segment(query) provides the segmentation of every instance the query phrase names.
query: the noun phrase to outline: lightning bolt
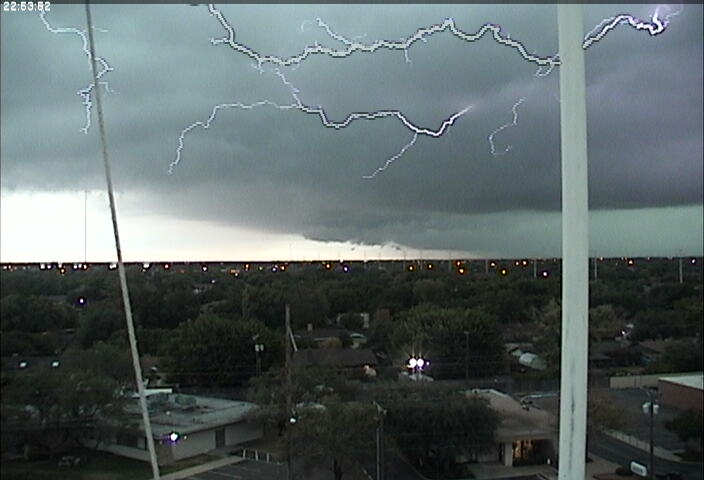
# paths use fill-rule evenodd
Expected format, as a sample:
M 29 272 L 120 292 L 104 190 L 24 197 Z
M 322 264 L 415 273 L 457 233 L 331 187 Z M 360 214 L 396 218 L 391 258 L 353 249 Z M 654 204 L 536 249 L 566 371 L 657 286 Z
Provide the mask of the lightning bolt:
M 499 127 L 492 132 L 488 137 L 491 149 L 492 155 L 496 157 L 508 153 L 512 149 L 512 145 L 508 145 L 503 152 L 496 153 L 495 145 L 493 139 L 496 134 L 505 129 L 509 127 L 517 125 L 518 116 L 517 109 L 519 105 L 525 101 L 525 97 L 524 97 L 515 102 L 512 108 L 513 115 L 513 119 L 511 123 L 505 124 Z
M 183 149 L 185 135 L 197 127 L 208 129 L 216 117 L 219 110 L 230 108 L 236 108 L 248 110 L 260 106 L 268 105 L 281 110 L 298 110 L 304 113 L 317 115 L 324 127 L 339 130 L 348 126 L 356 120 L 376 120 L 386 118 L 395 118 L 402 123 L 405 127 L 416 135 L 423 135 L 437 138 L 443 135 L 455 122 L 459 118 L 467 112 L 472 106 L 468 106 L 453 114 L 442 122 L 440 126 L 436 129 L 425 128 L 417 125 L 410 120 L 400 110 L 382 110 L 371 112 L 354 112 L 347 115 L 343 121 L 332 121 L 321 106 L 310 106 L 303 103 L 299 96 L 300 90 L 293 85 L 280 70 L 276 69 L 275 73 L 288 89 L 295 102 L 284 106 L 269 100 L 263 100 L 250 104 L 236 103 L 220 104 L 213 107 L 211 114 L 206 121 L 196 121 L 181 131 L 175 160 L 169 164 L 169 174 L 173 173 L 174 168 L 180 163 L 181 154 Z
M 468 42 L 475 42 L 489 32 L 496 42 L 515 50 L 527 61 L 539 66 L 534 76 L 541 77 L 549 75 L 555 67 L 560 65 L 559 54 L 540 56 L 535 53 L 531 54 L 521 42 L 511 39 L 509 34 L 503 35 L 499 25 L 488 23 L 483 25 L 474 33 L 468 33 L 459 29 L 452 18 L 447 18 L 441 23 L 419 28 L 411 35 L 398 41 L 379 40 L 366 44 L 339 34 L 319 18 L 315 19 L 317 26 L 325 30 L 329 37 L 343 44 L 344 48 L 336 49 L 321 45 L 317 41 L 311 46 L 306 46 L 301 53 L 287 58 L 261 54 L 235 40 L 235 31 L 223 14 L 214 4 L 207 4 L 211 16 L 215 17 L 226 32 L 225 37 L 209 39 L 212 45 L 227 45 L 234 50 L 247 56 L 255 61 L 254 68 L 263 73 L 265 64 L 272 64 L 278 67 L 299 67 L 304 60 L 313 55 L 327 55 L 334 58 L 343 58 L 358 52 L 373 53 L 380 49 L 403 50 L 406 63 L 411 63 L 407 50 L 418 41 L 426 42 L 428 37 L 437 33 L 448 31 L 456 37 Z M 295 109 L 308 114 L 318 115 L 324 127 L 339 130 L 360 119 L 371 120 L 394 117 L 414 134 L 412 140 L 374 172 L 362 178 L 373 178 L 405 153 L 407 149 L 414 145 L 419 134 L 435 137 L 441 136 L 461 116 L 469 110 L 469 106 L 452 115 L 435 130 L 420 127 L 412 122 L 399 110 L 383 110 L 371 112 L 352 112 L 342 121 L 331 121 L 322 107 L 305 105 L 299 98 L 299 90 L 288 81 L 279 68 L 275 72 L 288 88 L 295 102 L 287 105 L 281 105 L 268 99 L 250 104 L 236 103 L 215 105 L 207 121 L 196 121 L 181 131 L 175 160 L 169 164 L 169 174 L 179 164 L 183 148 L 185 135 L 198 126 L 207 129 L 215 119 L 219 110 L 227 108 L 251 109 L 255 107 L 268 105 L 281 110 Z M 632 15 L 623 14 L 608 18 L 602 21 L 586 35 L 582 46 L 585 50 L 600 40 L 618 25 L 627 24 L 636 29 L 648 31 L 651 36 L 658 35 L 666 29 L 671 17 L 679 14 L 681 10 L 667 15 L 662 21 L 657 9 L 648 23 Z M 497 156 L 505 154 L 512 149 L 510 145 L 502 152 L 496 152 L 494 136 L 506 128 L 517 125 L 517 107 L 524 101 L 525 97 L 518 100 L 512 107 L 513 121 L 494 130 L 489 136 L 492 155 Z M 310 21 L 304 21 L 299 28 L 303 32 Z
M 89 67 L 92 60 L 88 45 L 86 31 L 71 27 L 59 28 L 53 27 L 45 18 L 46 12 L 42 11 L 39 15 L 41 20 L 49 32 L 56 34 L 60 34 L 67 33 L 76 35 L 80 37 L 82 41 L 82 48 L 89 62 Z M 91 125 L 91 115 L 92 105 L 91 94 L 95 86 L 92 82 L 82 89 L 78 90 L 77 95 L 79 95 L 85 108 L 86 122 L 84 126 L 80 130 L 86 135 Z M 100 57 L 96 57 L 96 61 L 100 64 L 101 69 L 96 76 L 98 80 L 108 73 L 114 70 L 104 58 Z M 103 85 L 107 92 L 112 93 L 117 93 L 110 88 L 108 82 L 102 81 L 98 81 L 99 85 Z M 97 28 L 93 29 L 106 34 L 107 30 Z
M 236 51 L 248 56 L 260 65 L 270 63 L 280 67 L 289 67 L 300 63 L 312 55 L 324 54 L 336 58 L 343 58 L 357 52 L 373 53 L 381 49 L 406 50 L 418 41 L 437 33 L 448 31 L 458 38 L 468 42 L 477 41 L 490 31 L 495 40 L 499 43 L 517 50 L 525 60 L 544 66 L 554 64 L 555 60 L 551 57 L 542 57 L 530 54 L 523 44 L 510 38 L 510 36 L 502 36 L 500 26 L 493 24 L 484 24 L 476 33 L 470 34 L 457 28 L 452 18 L 447 18 L 441 23 L 419 28 L 414 34 L 399 41 L 378 40 L 370 44 L 364 44 L 350 40 L 334 32 L 322 22 L 317 23 L 326 30 L 331 37 L 343 43 L 345 48 L 338 50 L 317 44 L 307 47 L 300 53 L 288 58 L 283 58 L 267 55 L 262 55 L 247 46 L 237 42 L 235 38 L 235 32 L 221 11 L 212 4 L 208 4 L 208 9 L 211 15 L 215 17 L 227 33 L 227 37 L 217 38 L 211 38 L 211 45 L 217 45 L 226 44 Z
M 411 141 L 407 144 L 396 154 L 387 160 L 383 166 L 379 167 L 372 173 L 368 175 L 365 175 L 361 178 L 368 179 L 372 179 L 376 177 L 380 173 L 386 170 L 392 163 L 403 155 L 407 149 L 414 145 L 418 137 L 417 132 L 413 136 Z
M 221 11 L 212 4 L 208 4 L 209 13 L 215 17 L 228 34 L 224 38 L 211 38 L 211 44 L 216 45 L 227 44 L 233 49 L 252 58 L 260 66 L 266 63 L 271 63 L 283 68 L 299 64 L 311 55 L 325 54 L 334 58 L 344 58 L 356 52 L 373 53 L 379 49 L 406 50 L 418 41 L 437 33 L 448 31 L 457 38 L 467 42 L 477 41 L 490 32 L 496 42 L 514 49 L 527 61 L 543 67 L 560 65 L 558 55 L 542 56 L 531 54 L 521 42 L 511 39 L 509 34 L 503 36 L 499 25 L 488 23 L 484 24 L 474 33 L 468 33 L 458 28 L 452 18 L 447 18 L 441 23 L 418 28 L 415 33 L 398 41 L 378 40 L 370 44 L 365 44 L 349 40 L 335 32 L 321 20 L 317 19 L 318 25 L 325 29 L 328 35 L 344 44 L 345 48 L 338 50 L 317 44 L 307 47 L 299 54 L 286 58 L 260 54 L 247 46 L 235 41 L 235 32 Z M 603 20 L 584 37 L 583 48 L 587 49 L 594 43 L 602 39 L 607 33 L 620 24 L 627 23 L 637 30 L 647 30 L 651 36 L 660 34 L 666 29 L 671 17 L 679 14 L 681 10 L 667 15 L 664 21 L 659 20 L 659 13 L 656 9 L 649 23 L 629 14 L 622 14 Z
M 680 9 L 667 15 L 664 20 L 660 20 L 659 15 L 659 9 L 656 10 L 651 17 L 651 21 L 643 21 L 632 15 L 628 14 L 621 14 L 604 19 L 589 32 L 585 36 L 582 48 L 586 49 L 603 38 L 607 34 L 617 26 L 623 24 L 627 24 L 637 30 L 643 30 L 654 36 L 663 33 L 669 24 L 670 18 L 681 13 L 682 7 Z

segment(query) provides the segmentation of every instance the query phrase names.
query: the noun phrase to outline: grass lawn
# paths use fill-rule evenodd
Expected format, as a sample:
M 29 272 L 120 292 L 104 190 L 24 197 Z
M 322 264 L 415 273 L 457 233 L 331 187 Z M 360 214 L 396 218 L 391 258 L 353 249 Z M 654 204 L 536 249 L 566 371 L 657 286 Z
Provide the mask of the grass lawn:
M 73 467 L 57 467 L 58 460 L 17 461 L 3 462 L 0 468 L 0 475 L 3 480 L 147 480 L 153 478 L 150 463 L 130 459 L 103 452 L 90 451 L 86 453 L 88 460 L 86 464 Z M 200 455 L 195 457 L 178 462 L 172 465 L 161 467 L 159 473 L 166 474 L 213 460 L 217 458 L 207 455 Z

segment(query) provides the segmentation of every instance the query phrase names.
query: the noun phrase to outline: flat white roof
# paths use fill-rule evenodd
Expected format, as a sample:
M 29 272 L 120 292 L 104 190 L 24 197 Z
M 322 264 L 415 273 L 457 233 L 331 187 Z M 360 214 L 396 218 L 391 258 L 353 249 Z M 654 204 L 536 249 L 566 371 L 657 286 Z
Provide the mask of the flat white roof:
M 660 377 L 659 380 L 701 390 L 704 390 L 704 372 L 699 374 L 695 374 L 682 376 L 674 376 Z

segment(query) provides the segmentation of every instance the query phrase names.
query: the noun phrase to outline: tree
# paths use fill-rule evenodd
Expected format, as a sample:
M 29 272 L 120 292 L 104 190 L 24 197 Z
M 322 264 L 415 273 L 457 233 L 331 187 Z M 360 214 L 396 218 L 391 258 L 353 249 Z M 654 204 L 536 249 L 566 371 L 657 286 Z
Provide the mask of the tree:
M 447 300 L 447 289 L 443 281 L 433 279 L 422 279 L 415 282 L 413 286 L 413 293 L 417 303 L 429 303 L 444 306 Z
M 294 364 L 291 377 L 291 403 L 293 407 L 299 404 L 319 403 L 351 399 L 355 390 L 350 381 L 337 370 L 331 367 L 303 367 Z M 286 412 L 285 371 L 284 368 L 272 368 L 261 376 L 250 379 L 247 395 L 248 400 L 256 404 L 260 407 L 253 415 L 270 427 L 276 427 L 279 435 L 283 434 L 284 428 L 291 412 Z
M 503 346 L 500 333 L 496 327 L 495 317 L 478 308 L 470 309 L 444 309 L 424 303 L 398 315 L 394 321 L 390 338 L 390 346 L 394 351 L 425 356 L 431 363 L 433 375 L 443 378 L 455 378 L 464 376 L 466 366 L 472 376 L 484 376 L 503 371 Z
M 646 373 L 659 373 L 682 372 L 700 371 L 704 370 L 704 356 L 701 339 L 693 340 L 687 340 L 683 339 L 675 342 L 667 346 L 662 356 L 656 361 L 646 367 Z
M 292 454 L 296 461 L 302 460 L 305 466 L 327 463 L 332 460 L 331 468 L 334 480 L 341 480 L 344 473 L 355 467 L 360 460 L 371 457 L 374 451 L 374 435 L 377 422 L 377 411 L 373 405 L 355 402 L 342 403 L 338 402 L 332 402 L 319 406 L 299 409 L 296 423 L 290 428 L 291 436 Z
M 125 320 L 122 305 L 118 303 L 118 299 L 111 299 L 88 304 L 80 317 L 76 334 L 78 342 L 82 348 L 87 349 L 91 347 L 94 343 L 102 341 L 107 341 L 113 333 L 125 327 Z
M 275 328 L 283 325 L 285 300 L 283 290 L 270 285 L 256 286 L 251 284 L 247 284 L 242 294 L 242 317 L 260 321 L 270 328 Z
M 363 319 L 361 315 L 357 313 L 345 313 L 340 316 L 339 320 L 339 324 L 344 328 L 353 332 L 358 332 L 362 329 L 363 325 Z
M 39 296 L 8 295 L 2 298 L 0 305 L 1 315 L 0 326 L 2 331 L 18 330 L 27 332 L 36 333 L 57 329 L 74 327 L 76 322 L 76 310 L 67 304 L 56 304 L 45 297 Z
M 698 450 L 704 450 L 704 440 L 703 436 L 704 420 L 702 410 L 688 409 L 665 423 L 666 428 L 676 434 L 680 440 L 688 443 L 693 440 L 699 439 Z
M 549 303 L 539 310 L 533 312 L 538 328 L 538 332 L 535 342 L 535 346 L 547 365 L 549 370 L 554 373 L 559 371 L 561 356 L 561 338 L 562 326 L 561 305 L 552 298 Z M 592 342 L 615 335 L 621 325 L 621 321 L 611 305 L 601 305 L 589 309 L 589 341 Z
M 28 445 L 51 454 L 78 446 L 79 439 L 83 438 L 90 432 L 94 438 L 99 439 L 115 425 L 127 425 L 127 419 L 123 407 L 129 399 L 123 393 L 129 382 L 130 365 L 128 354 L 111 346 L 99 343 L 90 351 L 75 352 L 55 368 L 47 366 L 18 374 L 8 380 L 3 387 L 3 412 L 2 417 L 3 449 Z
M 213 384 L 222 385 L 237 385 L 256 374 L 256 355 L 254 349 L 255 343 L 265 344 L 265 351 L 261 354 L 262 368 L 267 370 L 279 356 L 281 340 L 269 329 L 259 321 L 242 319 L 226 319 L 210 314 L 199 315 L 196 320 L 191 320 L 181 323 L 173 332 L 164 350 L 168 358 L 167 368 L 179 383 L 205 385 Z
M 387 409 L 387 430 L 408 458 L 422 468 L 445 474 L 452 473 L 456 456 L 467 456 L 474 459 L 478 455 L 492 450 L 495 446 L 495 434 L 500 421 L 498 413 L 489 406 L 487 401 L 477 396 L 469 396 L 459 392 L 440 392 L 436 389 L 412 388 L 400 390 L 380 401 L 383 408 Z
M 589 335 L 592 340 L 597 340 L 612 339 L 618 335 L 623 325 L 623 321 L 616 313 L 612 305 L 605 304 L 597 306 L 589 309 Z
M 629 422 L 627 416 L 624 416 L 624 411 L 620 408 L 612 401 L 602 395 L 590 391 L 587 408 L 587 425 L 589 430 L 595 430 L 599 431 L 606 430 L 624 431 Z

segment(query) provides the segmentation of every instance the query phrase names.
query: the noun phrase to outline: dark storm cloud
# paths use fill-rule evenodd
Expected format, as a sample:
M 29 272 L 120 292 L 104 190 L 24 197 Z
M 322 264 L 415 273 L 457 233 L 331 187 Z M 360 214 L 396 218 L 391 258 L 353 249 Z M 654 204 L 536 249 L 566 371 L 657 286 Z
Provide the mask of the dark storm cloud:
M 439 140 L 421 136 L 408 152 L 373 180 L 362 180 L 410 141 L 413 135 L 395 120 L 359 121 L 342 130 L 325 129 L 317 116 L 265 106 L 248 111 L 224 109 L 208 130 L 197 128 L 186 136 L 181 163 L 170 177 L 165 173 L 175 154 L 179 132 L 194 121 L 207 119 L 214 104 L 269 99 L 285 105 L 294 100 L 270 67 L 262 75 L 252 68 L 252 60 L 224 46 L 211 46 L 208 38 L 224 34 L 203 6 L 95 6 L 93 21 L 109 32 L 96 34 L 97 49 L 116 69 L 105 77 L 118 93 L 105 97 L 108 135 L 118 189 L 140 194 L 144 212 L 200 218 L 282 232 L 297 232 L 320 240 L 391 241 L 426 247 L 451 248 L 493 229 L 486 219 L 526 212 L 556 212 L 560 207 L 560 149 L 557 68 L 548 78 L 533 77 L 536 67 L 488 37 L 469 45 L 447 34 L 437 34 L 407 51 L 411 64 L 397 51 L 335 59 L 318 55 L 286 74 L 298 88 L 304 104 L 323 105 L 331 118 L 339 120 L 353 110 L 399 109 L 421 126 L 436 128 L 447 116 L 471 104 L 472 108 Z M 702 205 L 702 7 L 688 4 L 663 35 L 653 37 L 621 25 L 587 51 L 591 209 L 610 209 Z M 35 190 L 101 188 L 103 183 L 96 128 L 83 135 L 84 111 L 75 92 L 89 81 L 90 73 L 76 36 L 49 34 L 35 14 L 2 18 L 2 189 Z M 301 23 L 319 16 L 346 37 L 366 34 L 362 42 L 408 36 L 419 26 L 440 22 L 450 15 L 464 31 L 474 31 L 485 22 L 500 23 L 506 31 L 543 56 L 558 51 L 555 6 L 404 5 L 344 6 L 229 5 L 221 8 L 237 32 L 237 40 L 263 53 L 290 56 L 314 42 L 336 44 L 311 23 L 301 32 Z M 589 29 L 604 17 L 627 10 L 647 19 L 654 6 L 609 6 L 585 7 L 585 29 Z M 81 6 L 57 6 L 47 18 L 55 26 L 82 26 L 84 19 Z M 495 138 L 497 151 L 511 145 L 509 154 L 493 157 L 487 137 L 491 131 L 512 120 L 511 106 L 522 97 L 517 126 L 504 129 Z

